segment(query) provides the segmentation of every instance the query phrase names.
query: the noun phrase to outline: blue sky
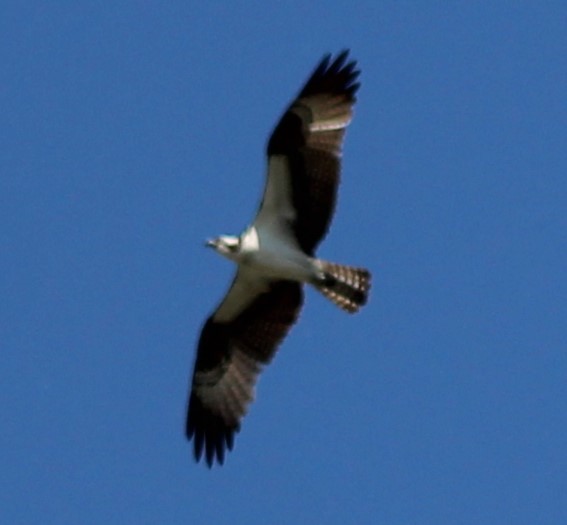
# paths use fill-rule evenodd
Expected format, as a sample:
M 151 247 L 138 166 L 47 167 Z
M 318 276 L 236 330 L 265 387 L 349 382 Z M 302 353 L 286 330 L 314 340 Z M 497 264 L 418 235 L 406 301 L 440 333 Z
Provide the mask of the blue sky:
M 482 523 L 563 524 L 567 515 L 567 146 L 567 9 L 563 2 L 357 2 L 236 2 L 230 5 L 183 2 L 31 2 L 4 2 L 0 19 L 0 297 L 0 392 L 2 403 L 0 442 L 0 522 L 13 524 L 296 523 L 478 524 Z M 238 233 L 254 215 L 263 183 L 265 142 L 275 122 L 323 54 L 348 47 L 360 64 L 362 84 L 354 120 L 347 135 L 340 200 L 333 228 L 318 254 L 331 260 L 369 266 L 375 276 L 370 304 L 357 316 L 348 316 L 311 291 L 301 319 L 260 381 L 256 399 L 224 467 L 210 470 L 194 463 L 183 430 L 189 380 L 199 329 L 233 278 L 231 264 L 203 248 L 203 239 L 221 233 Z

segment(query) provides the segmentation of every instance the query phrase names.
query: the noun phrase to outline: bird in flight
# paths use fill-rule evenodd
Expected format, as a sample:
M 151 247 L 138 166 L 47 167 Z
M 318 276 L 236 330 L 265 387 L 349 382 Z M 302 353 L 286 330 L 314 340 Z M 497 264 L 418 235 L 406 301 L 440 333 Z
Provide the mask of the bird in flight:
M 282 341 L 299 316 L 303 301 L 303 284 L 311 285 L 343 310 L 353 313 L 366 303 L 370 286 L 370 273 L 367 269 L 328 262 L 316 257 L 315 250 L 327 233 L 334 211 L 340 175 L 341 152 L 345 129 L 351 121 L 360 72 L 346 50 L 334 58 L 330 55 L 325 56 L 315 69 L 298 95 L 281 118 L 270 137 L 267 148 L 267 176 L 262 201 L 253 223 L 239 236 L 223 235 L 208 241 L 207 245 L 237 264 L 237 270 L 232 285 L 216 310 L 205 322 L 199 339 L 187 411 L 186 436 L 193 441 L 195 461 L 199 461 L 204 454 L 207 465 L 223 464 L 226 450 L 232 450 L 235 436 L 253 398 L 256 380 L 263 367 L 271 361 Z

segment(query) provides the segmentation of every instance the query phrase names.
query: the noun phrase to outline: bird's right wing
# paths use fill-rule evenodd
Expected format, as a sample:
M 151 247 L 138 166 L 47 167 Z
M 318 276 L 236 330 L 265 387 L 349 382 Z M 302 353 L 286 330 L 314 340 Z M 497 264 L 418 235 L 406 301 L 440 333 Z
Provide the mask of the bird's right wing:
M 200 336 L 194 370 L 186 424 L 186 436 L 194 441 L 194 456 L 198 462 L 204 453 L 209 468 L 216 461 L 222 465 L 226 449 L 232 450 L 235 433 L 239 431 L 241 420 L 254 396 L 254 385 L 263 365 L 270 362 L 281 342 L 298 317 L 303 299 L 302 287 L 299 283 L 288 281 L 267 281 L 256 287 L 239 271 L 229 292 L 217 310 L 206 322 Z

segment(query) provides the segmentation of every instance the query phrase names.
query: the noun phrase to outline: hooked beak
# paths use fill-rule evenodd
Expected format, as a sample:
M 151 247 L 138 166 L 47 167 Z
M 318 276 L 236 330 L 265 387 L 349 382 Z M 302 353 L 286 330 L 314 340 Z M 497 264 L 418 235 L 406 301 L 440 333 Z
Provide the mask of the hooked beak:
M 216 239 L 210 239 L 205 241 L 205 247 L 211 247 L 213 248 L 217 246 L 217 242 Z

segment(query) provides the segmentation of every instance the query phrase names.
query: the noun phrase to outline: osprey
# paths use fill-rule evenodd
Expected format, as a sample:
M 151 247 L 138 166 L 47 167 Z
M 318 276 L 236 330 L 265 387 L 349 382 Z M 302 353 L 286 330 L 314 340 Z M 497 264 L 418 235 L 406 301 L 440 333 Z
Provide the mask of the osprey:
M 199 461 L 204 453 L 209 468 L 214 462 L 223 463 L 226 449 L 232 450 L 235 435 L 254 395 L 254 386 L 263 366 L 271 361 L 279 345 L 298 318 L 303 300 L 303 283 L 310 284 L 346 312 L 353 313 L 366 303 L 370 284 L 370 273 L 366 269 L 332 263 L 316 258 L 315 251 L 328 230 L 334 210 L 339 181 L 341 150 L 345 129 L 351 121 L 359 72 L 354 61 L 347 61 L 348 51 L 343 51 L 333 61 L 329 54 L 320 62 L 297 97 L 284 114 L 272 134 L 267 146 L 268 168 L 263 198 L 254 222 L 239 236 L 221 236 L 206 244 L 237 264 L 237 272 L 229 291 L 216 310 L 206 321 L 199 339 L 186 420 L 186 436 L 193 440 L 195 461 Z

